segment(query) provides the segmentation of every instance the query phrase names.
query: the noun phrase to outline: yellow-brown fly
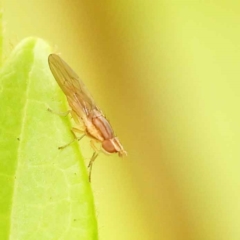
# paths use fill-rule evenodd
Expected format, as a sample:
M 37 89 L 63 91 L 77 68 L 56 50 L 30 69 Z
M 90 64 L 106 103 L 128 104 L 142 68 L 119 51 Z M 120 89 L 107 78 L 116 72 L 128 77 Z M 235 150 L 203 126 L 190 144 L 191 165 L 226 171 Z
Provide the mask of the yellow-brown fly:
M 84 132 L 84 134 L 81 138 L 75 139 L 79 140 L 86 135 L 97 142 L 101 142 L 101 148 L 102 149 L 98 150 L 93 146 L 95 150 L 89 163 L 89 181 L 91 181 L 91 175 L 92 165 L 94 161 L 97 157 L 100 150 L 106 153 L 117 153 L 121 157 L 127 155 L 127 154 L 117 137 L 115 136 L 112 128 L 110 124 L 101 111 L 96 105 L 94 101 L 89 92 L 84 84 L 77 75 L 65 61 L 56 54 L 50 54 L 48 58 L 49 65 L 52 73 L 58 84 L 66 96 L 71 110 L 69 110 L 76 124 L 78 125 L 82 123 L 85 129 L 72 128 L 72 132 Z

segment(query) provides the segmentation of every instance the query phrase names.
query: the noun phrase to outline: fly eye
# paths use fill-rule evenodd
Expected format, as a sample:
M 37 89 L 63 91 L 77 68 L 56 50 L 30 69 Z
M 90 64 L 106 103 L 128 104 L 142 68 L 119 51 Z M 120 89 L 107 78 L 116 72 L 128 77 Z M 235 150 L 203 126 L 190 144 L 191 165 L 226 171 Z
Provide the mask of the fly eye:
M 103 149 L 109 153 L 113 153 L 117 152 L 114 145 L 113 144 L 110 140 L 104 140 L 102 143 L 102 145 Z

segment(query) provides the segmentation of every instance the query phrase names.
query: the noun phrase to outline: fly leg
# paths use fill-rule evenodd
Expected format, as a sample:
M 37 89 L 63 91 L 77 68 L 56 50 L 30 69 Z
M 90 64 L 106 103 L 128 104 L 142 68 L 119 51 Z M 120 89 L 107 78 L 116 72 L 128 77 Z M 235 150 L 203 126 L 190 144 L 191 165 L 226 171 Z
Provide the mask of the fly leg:
M 90 141 L 90 144 L 92 148 L 95 152 L 99 152 L 102 150 L 100 149 L 96 146 L 96 140 L 95 142 L 92 138 Z
M 58 149 L 63 149 L 70 145 L 74 142 L 76 141 L 80 141 L 86 134 L 85 135 L 85 130 L 83 130 L 76 128 L 72 128 L 71 131 L 74 137 L 74 139 L 70 142 L 69 143 L 62 146 L 58 147 Z M 62 117 L 66 117 L 70 112 L 72 116 L 75 121 L 77 120 L 77 116 L 76 115 L 73 111 L 69 110 L 66 112 L 58 112 L 51 110 L 53 109 L 48 108 L 47 110 L 52 113 L 56 114 Z M 84 133 L 81 137 L 77 137 L 75 133 L 82 133 L 80 134 Z
M 74 137 L 76 137 L 77 138 L 75 133 L 79 133 L 82 134 L 86 132 L 85 129 L 74 128 L 74 126 L 71 130 L 74 135 Z
M 92 156 L 88 165 L 89 171 L 89 182 L 91 182 L 91 176 L 93 163 L 99 154 L 100 151 L 96 145 L 94 140 L 91 140 L 90 143 L 91 147 L 93 148 L 94 152 Z
M 61 112 L 53 111 L 52 109 L 48 108 L 47 110 L 50 112 L 60 116 L 65 117 L 72 111 L 70 110 L 69 110 L 65 112 Z
M 74 139 L 72 141 L 65 145 L 58 147 L 58 149 L 63 149 L 70 145 L 74 142 L 76 141 L 80 141 L 86 134 L 84 134 L 80 137 L 77 137 L 75 133 L 76 132 L 82 132 L 80 133 L 84 132 L 76 128 L 72 128 L 71 131 L 74 136 Z
M 97 151 L 96 153 L 95 151 L 92 156 L 88 166 L 89 170 L 89 182 L 91 182 L 91 176 L 93 163 L 97 157 L 98 155 Z

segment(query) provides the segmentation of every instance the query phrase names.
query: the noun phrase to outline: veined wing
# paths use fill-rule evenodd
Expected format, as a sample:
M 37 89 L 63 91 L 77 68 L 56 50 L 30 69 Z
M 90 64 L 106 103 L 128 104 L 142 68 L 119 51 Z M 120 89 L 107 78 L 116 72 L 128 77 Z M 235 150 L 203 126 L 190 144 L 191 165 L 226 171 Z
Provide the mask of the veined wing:
M 87 115 L 94 109 L 97 109 L 93 99 L 87 89 L 83 82 L 82 82 L 78 76 L 66 62 L 59 56 L 55 54 L 50 54 L 48 58 L 49 65 L 52 73 L 62 90 L 65 94 L 68 100 L 69 104 L 76 113 L 80 116 L 82 116 L 83 112 Z

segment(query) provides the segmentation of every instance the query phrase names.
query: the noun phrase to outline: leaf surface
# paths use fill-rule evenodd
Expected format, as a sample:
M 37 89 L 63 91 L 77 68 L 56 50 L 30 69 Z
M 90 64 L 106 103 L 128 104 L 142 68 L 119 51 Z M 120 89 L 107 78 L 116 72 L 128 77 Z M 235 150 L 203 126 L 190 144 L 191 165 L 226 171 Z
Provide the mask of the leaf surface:
M 57 111 L 68 111 L 65 98 L 49 70 L 47 59 L 50 52 L 48 44 L 38 38 L 28 38 L 21 42 L 16 48 L 1 70 L 0 77 L 0 183 L 0 234 L 0 239 L 24 240 L 31 239 L 45 240 L 52 239 L 72 240 L 76 239 L 87 240 L 97 239 L 97 225 L 92 193 L 83 159 L 80 153 L 77 142 L 62 150 L 58 150 L 58 147 L 71 141 L 73 137 L 70 132 L 71 124 L 68 117 L 60 117 L 47 111 L 47 107 Z

